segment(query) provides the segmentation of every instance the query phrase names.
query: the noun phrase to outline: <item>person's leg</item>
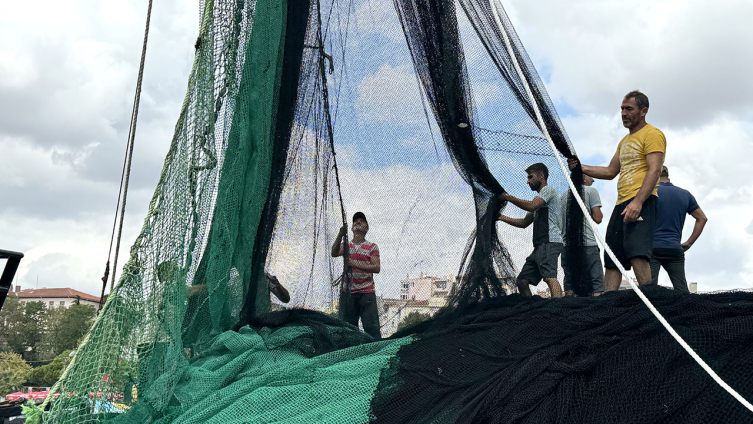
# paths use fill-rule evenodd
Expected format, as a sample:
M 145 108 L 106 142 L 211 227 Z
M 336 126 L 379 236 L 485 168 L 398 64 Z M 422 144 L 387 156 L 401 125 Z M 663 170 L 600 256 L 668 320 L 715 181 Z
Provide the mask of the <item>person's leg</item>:
M 621 214 L 630 201 L 615 206 L 608 224 L 605 240 L 608 247 L 613 252 L 617 259 L 626 269 L 630 269 L 630 263 L 625 259 L 624 242 L 624 225 Z M 622 276 L 615 263 L 609 255 L 606 249 L 604 255 L 605 276 L 604 279 L 604 291 L 618 291 L 622 280 Z
M 567 250 L 565 249 L 562 254 L 561 258 L 561 262 L 564 273 L 564 279 L 563 284 L 564 292 L 564 296 L 574 296 L 572 285 L 571 264 L 569 260 L 570 259 L 567 254 Z
M 544 278 L 545 283 L 548 285 L 550 292 L 551 298 L 558 298 L 562 297 L 562 291 L 559 283 L 557 279 L 555 278 Z
M 630 261 L 639 284 L 642 286 L 651 284 L 651 269 L 648 260 L 642 257 L 633 257 Z
M 358 294 L 352 294 L 341 290 L 339 304 L 340 316 L 342 320 L 357 327 L 359 315 L 358 316 L 357 300 Z
M 365 332 L 371 336 L 376 340 L 381 340 L 380 326 L 377 301 L 375 293 L 363 293 L 359 303 L 361 321 Z
M 602 294 L 604 290 L 604 273 L 600 257 L 599 246 L 586 246 L 586 253 L 587 257 L 586 262 L 588 265 L 588 275 L 591 282 L 592 294 L 594 296 L 598 296 Z
M 607 268 L 605 272 L 604 281 L 604 292 L 614 291 L 618 291 L 622 280 L 622 275 L 620 271 L 616 268 Z
M 535 247 L 533 252 L 527 258 L 516 280 L 516 283 L 520 294 L 527 296 L 532 296 L 532 293 L 530 289 L 530 285 L 537 284 L 541 279 L 536 261 L 537 253 L 539 248 Z
M 630 264 L 634 269 L 639 285 L 649 285 L 652 281 L 652 274 L 649 262 L 651 260 L 653 251 L 653 241 L 656 224 L 656 219 L 658 204 L 658 197 L 650 195 L 643 205 L 640 216 L 638 221 L 632 223 L 626 224 L 624 231 L 624 241 L 625 257 L 630 260 Z
M 532 293 L 530 289 L 531 282 L 527 280 L 522 278 L 518 278 L 516 281 L 517 286 L 520 294 L 524 295 L 525 296 L 532 296 Z
M 657 249 L 653 249 L 652 256 L 650 263 L 651 279 L 651 285 L 658 285 L 658 280 L 661 267 L 661 262 L 659 258 L 659 252 L 657 252 Z
M 685 269 L 685 261 L 684 252 L 678 248 L 677 251 L 667 255 L 666 256 L 663 261 L 663 265 L 669 276 L 673 286 L 676 291 L 684 293 L 689 293 L 688 285 L 686 280 Z
M 551 298 L 558 298 L 562 297 L 562 290 L 559 282 L 557 279 L 557 267 L 558 259 L 563 250 L 563 245 L 560 243 L 545 243 L 535 250 L 539 273 L 543 278 L 549 288 Z

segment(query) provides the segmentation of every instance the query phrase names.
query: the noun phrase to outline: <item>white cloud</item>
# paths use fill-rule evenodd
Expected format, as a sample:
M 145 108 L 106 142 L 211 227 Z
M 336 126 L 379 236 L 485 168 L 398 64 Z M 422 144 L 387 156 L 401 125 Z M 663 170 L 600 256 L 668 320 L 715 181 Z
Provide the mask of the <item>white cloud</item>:
M 356 108 L 360 119 L 366 121 L 371 121 L 407 125 L 425 125 L 426 120 L 420 96 L 418 82 L 411 65 L 401 65 L 394 67 L 388 64 L 383 64 L 376 73 L 365 77 L 358 86 L 358 100 Z
M 698 127 L 724 114 L 740 117 L 750 117 L 752 111 L 753 81 L 749 76 L 749 70 L 753 65 L 753 52 L 748 47 L 753 41 L 747 17 L 753 15 L 753 3 L 742 0 L 713 3 L 698 0 L 653 2 L 642 4 L 639 11 L 627 3 L 586 0 L 577 2 L 530 2 L 514 1 L 504 3 L 522 40 L 534 62 L 553 64 L 552 78 L 547 88 L 553 99 L 564 98 L 580 112 L 603 114 L 617 114 L 621 97 L 632 89 L 641 89 L 649 95 L 652 107 L 649 117 L 663 125 Z
M 0 248 L 25 252 L 15 283 L 27 287 L 35 287 L 38 275 L 40 287 L 72 287 L 98 295 L 107 254 L 143 36 L 146 5 L 138 2 L 100 2 L 82 0 L 73 2 L 16 2 L 5 5 L 0 20 L 0 149 Z M 198 29 L 198 13 L 195 2 L 180 1 L 154 5 L 129 195 L 119 266 L 125 262 L 129 248 L 140 228 L 167 150 L 180 109 L 193 56 L 193 45 Z

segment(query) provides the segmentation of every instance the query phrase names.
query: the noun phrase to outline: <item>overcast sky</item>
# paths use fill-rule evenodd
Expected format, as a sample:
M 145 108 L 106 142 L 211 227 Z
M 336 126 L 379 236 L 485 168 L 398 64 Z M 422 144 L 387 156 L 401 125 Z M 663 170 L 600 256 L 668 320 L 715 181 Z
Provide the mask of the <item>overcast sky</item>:
M 749 76 L 753 61 L 753 33 L 748 28 L 753 5 L 750 1 L 655 1 L 640 5 L 614 1 L 512 1 L 503 2 L 563 119 L 564 125 L 584 163 L 606 164 L 625 132 L 618 117 L 621 97 L 631 89 L 642 89 L 652 101 L 647 121 L 665 131 L 668 142 L 667 163 L 674 183 L 691 191 L 710 220 L 705 233 L 687 255 L 688 280 L 699 282 L 699 290 L 753 289 L 753 80 Z M 25 252 L 16 282 L 27 287 L 70 287 L 98 295 L 108 247 L 140 54 L 147 1 L 88 1 L 56 2 L 3 2 L 0 29 L 0 248 Z M 120 266 L 141 225 L 157 181 L 185 93 L 199 22 L 198 1 L 170 1 L 154 3 Z M 406 63 L 380 64 L 356 83 L 355 94 L 372 86 L 382 88 L 384 94 L 370 99 L 385 105 L 405 91 L 400 84 L 415 84 L 415 79 L 405 83 Z M 395 19 L 391 1 L 369 0 L 361 3 L 358 25 L 362 27 L 385 16 Z M 608 217 L 616 198 L 615 181 L 598 184 Z M 420 122 L 424 118 L 398 108 L 381 124 L 399 119 Z M 386 41 L 405 44 L 401 33 L 385 33 Z M 415 182 L 425 177 L 408 168 L 405 173 Z M 492 85 L 480 93 L 497 93 Z M 494 100 L 489 94 L 480 103 Z

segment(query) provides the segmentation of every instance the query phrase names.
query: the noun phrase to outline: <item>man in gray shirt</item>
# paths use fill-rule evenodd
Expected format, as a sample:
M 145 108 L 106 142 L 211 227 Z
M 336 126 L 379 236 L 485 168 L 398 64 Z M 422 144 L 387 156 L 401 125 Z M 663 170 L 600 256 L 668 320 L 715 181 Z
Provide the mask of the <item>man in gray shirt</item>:
M 600 251 L 592 228 L 584 221 L 584 235 L 585 257 L 581 266 L 585 265 L 586 269 L 584 274 L 590 283 L 590 295 L 599 296 L 604 292 L 603 268 L 600 256 Z M 602 222 L 603 216 L 601 209 L 602 205 L 598 191 L 592 185 L 594 181 L 593 177 L 583 175 L 584 195 L 583 199 L 592 219 L 598 224 Z M 572 268 L 579 262 L 567 256 L 567 249 L 562 253 L 562 265 L 564 272 L 564 284 L 565 296 L 573 296 L 573 275 Z M 567 240 L 566 234 L 567 230 L 567 209 L 571 200 L 570 191 L 566 191 L 560 198 L 562 216 L 563 240 Z
M 529 213 L 523 218 L 511 218 L 501 214 L 498 220 L 519 228 L 526 228 L 533 223 L 533 240 L 534 250 L 526 259 L 525 263 L 517 279 L 517 285 L 521 294 L 532 296 L 529 285 L 537 285 L 543 279 L 548 286 L 552 298 L 562 297 L 562 291 L 557 278 L 557 260 L 563 248 L 562 241 L 562 226 L 560 208 L 560 197 L 554 189 L 547 184 L 548 174 L 548 168 L 542 163 L 536 163 L 526 168 L 528 184 L 531 189 L 538 194 L 531 200 L 523 200 L 506 193 L 499 196 L 502 200 L 507 201 Z

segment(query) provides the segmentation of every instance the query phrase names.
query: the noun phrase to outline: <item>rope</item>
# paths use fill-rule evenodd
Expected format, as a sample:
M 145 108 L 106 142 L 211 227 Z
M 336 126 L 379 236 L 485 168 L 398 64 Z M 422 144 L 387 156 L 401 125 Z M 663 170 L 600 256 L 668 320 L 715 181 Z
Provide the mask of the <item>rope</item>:
M 334 136 L 330 111 L 328 86 L 324 61 L 327 57 L 330 61 L 330 70 L 333 71 L 332 57 L 324 52 L 324 44 L 321 29 L 321 11 L 319 3 L 317 3 L 318 27 L 317 35 L 320 52 L 320 56 L 319 65 L 322 78 L 322 87 L 323 103 L 327 128 L 328 136 L 332 153 L 333 167 L 335 174 L 338 195 L 340 203 L 342 223 L 347 226 L 347 218 L 345 213 L 340 182 L 335 150 L 334 143 Z M 343 247 L 343 277 L 340 282 L 346 284 L 346 290 L 350 291 L 350 282 L 351 268 L 349 265 L 349 245 L 347 242 L 347 233 L 341 243 Z
M 753 412 L 753 405 L 745 399 L 725 382 L 719 376 L 685 341 L 671 326 L 634 282 L 628 277 L 627 272 L 618 260 L 599 232 L 586 207 L 569 176 L 569 170 L 559 154 L 549 134 L 536 101 L 527 80 L 520 67 L 517 57 L 510 42 L 507 32 L 502 23 L 498 9 L 502 7 L 498 0 L 489 0 L 497 24 L 501 32 L 510 57 L 515 67 L 533 106 L 540 128 L 546 137 L 565 176 L 576 201 L 582 210 L 587 221 L 605 251 L 616 265 L 621 273 L 629 283 L 632 289 L 671 335 L 702 368 L 725 390 L 749 410 Z
M 113 263 L 113 272 L 110 284 L 110 293 L 113 290 L 116 273 L 125 212 L 132 160 L 135 136 L 143 77 L 149 30 L 152 5 L 152 0 L 149 0 L 148 7 L 143 44 L 140 63 L 131 122 L 129 133 L 128 145 L 127 164 L 123 189 L 123 200 L 120 213 L 120 219 Z
M 152 0 L 149 0 L 145 28 L 145 32 L 141 56 L 135 96 L 127 146 L 127 164 L 124 164 L 125 176 L 125 182 L 121 176 L 122 197 L 123 201 L 121 209 L 120 221 L 114 259 L 113 269 L 116 269 L 122 231 L 130 173 L 137 118 L 141 92 L 150 21 L 152 6 Z M 74 365 L 78 355 L 74 354 L 70 362 L 39 408 L 44 411 L 46 407 L 57 391 L 62 381 L 64 381 Z M 109 255 L 112 250 L 112 237 L 111 239 L 110 252 L 108 252 L 108 260 L 103 281 L 103 286 L 102 295 L 100 299 L 100 312 L 102 309 L 102 304 L 104 297 L 104 291 L 109 271 Z M 97 319 L 85 336 L 78 348 L 77 351 L 86 345 L 93 331 L 92 331 L 103 315 L 99 315 Z M 113 272 L 110 289 L 112 293 L 116 272 Z M 120 200 L 120 193 L 119 191 L 118 204 Z M 117 217 L 117 205 L 116 207 L 116 219 Z

